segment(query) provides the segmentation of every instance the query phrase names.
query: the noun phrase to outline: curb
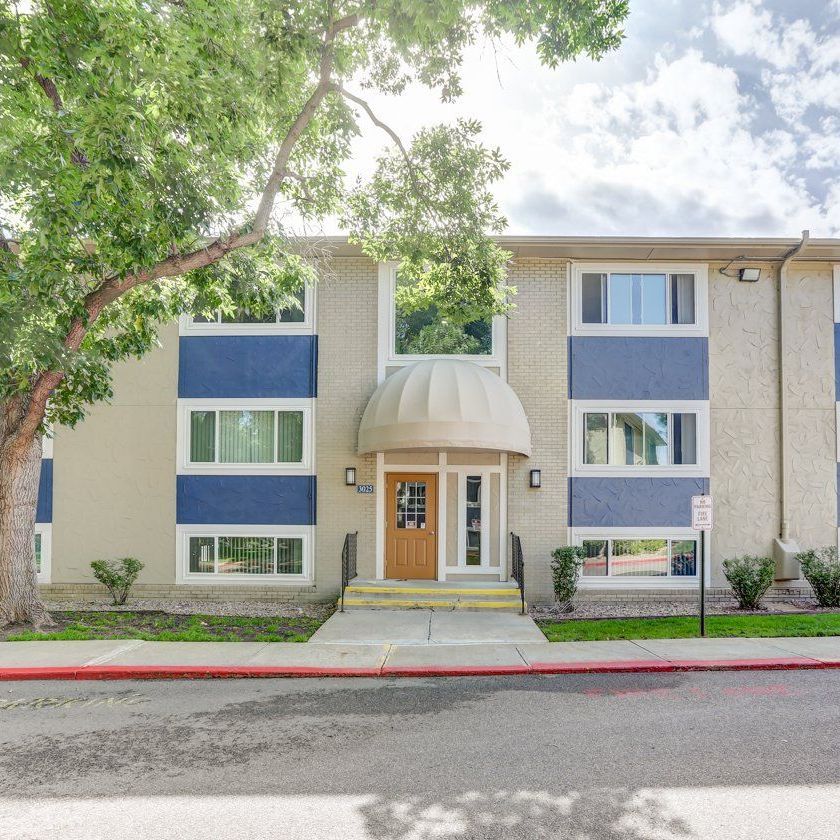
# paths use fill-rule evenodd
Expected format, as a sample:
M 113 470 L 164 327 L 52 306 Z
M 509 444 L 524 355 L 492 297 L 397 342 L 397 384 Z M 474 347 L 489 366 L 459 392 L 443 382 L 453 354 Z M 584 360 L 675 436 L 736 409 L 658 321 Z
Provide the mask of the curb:
M 389 666 L 369 668 L 317 667 L 301 666 L 220 666 L 124 665 L 0 668 L 0 681 L 66 680 L 130 680 L 278 678 L 438 677 L 636 673 L 659 673 L 721 671 L 794 670 L 840 669 L 840 661 L 829 662 L 805 658 L 779 658 L 771 659 L 649 661 L 645 660 L 568 662 L 564 663 L 535 663 L 518 665 L 458 666 Z

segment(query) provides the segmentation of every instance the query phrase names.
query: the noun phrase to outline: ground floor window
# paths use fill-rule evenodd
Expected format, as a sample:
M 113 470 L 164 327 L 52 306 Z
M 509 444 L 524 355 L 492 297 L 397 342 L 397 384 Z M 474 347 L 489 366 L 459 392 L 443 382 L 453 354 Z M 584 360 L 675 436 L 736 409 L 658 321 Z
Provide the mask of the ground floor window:
M 696 539 L 659 538 L 652 536 L 626 539 L 619 538 L 587 539 L 582 540 L 585 557 L 582 573 L 583 577 L 638 578 L 675 578 L 682 579 L 696 577 L 698 569 Z
M 192 581 L 221 579 L 233 582 L 259 579 L 300 580 L 309 575 L 310 527 L 276 526 L 276 531 L 270 526 L 221 526 L 203 529 L 199 526 L 181 526 L 181 577 Z

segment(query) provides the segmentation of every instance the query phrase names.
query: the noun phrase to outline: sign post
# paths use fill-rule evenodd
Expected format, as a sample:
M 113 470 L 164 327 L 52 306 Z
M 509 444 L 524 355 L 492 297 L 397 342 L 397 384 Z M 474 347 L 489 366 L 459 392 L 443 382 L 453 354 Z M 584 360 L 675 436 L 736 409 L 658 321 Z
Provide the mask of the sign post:
M 699 557 L 699 597 L 700 619 L 700 636 L 704 638 L 706 634 L 705 627 L 705 532 L 711 531 L 713 523 L 713 501 L 710 495 L 702 494 L 691 498 L 691 513 L 692 529 L 700 532 Z

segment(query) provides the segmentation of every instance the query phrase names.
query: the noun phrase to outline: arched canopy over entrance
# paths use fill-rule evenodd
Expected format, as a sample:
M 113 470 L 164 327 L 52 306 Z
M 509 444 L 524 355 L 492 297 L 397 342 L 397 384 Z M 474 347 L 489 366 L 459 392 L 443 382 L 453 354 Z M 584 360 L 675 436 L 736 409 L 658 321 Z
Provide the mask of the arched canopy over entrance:
M 371 396 L 362 418 L 358 438 L 358 454 L 399 450 L 435 449 L 475 449 L 531 455 L 531 441 L 529 424 L 521 403 L 511 387 L 499 377 L 485 368 L 468 361 L 452 359 L 432 359 L 417 362 L 403 368 L 386 379 Z

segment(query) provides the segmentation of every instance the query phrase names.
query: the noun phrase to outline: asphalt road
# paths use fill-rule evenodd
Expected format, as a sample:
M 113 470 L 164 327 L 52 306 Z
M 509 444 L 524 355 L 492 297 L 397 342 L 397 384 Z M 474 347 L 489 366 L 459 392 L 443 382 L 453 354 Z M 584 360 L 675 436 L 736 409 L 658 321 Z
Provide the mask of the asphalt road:
M 472 838 L 573 838 L 577 840 L 636 840 L 840 838 L 840 671 L 392 680 L 287 680 L 0 684 L 0 838 L 60 838 L 64 840 L 206 838 L 437 840 Z

